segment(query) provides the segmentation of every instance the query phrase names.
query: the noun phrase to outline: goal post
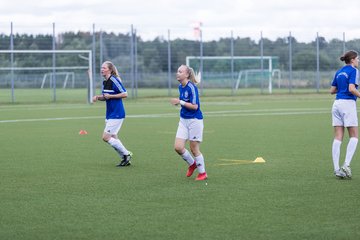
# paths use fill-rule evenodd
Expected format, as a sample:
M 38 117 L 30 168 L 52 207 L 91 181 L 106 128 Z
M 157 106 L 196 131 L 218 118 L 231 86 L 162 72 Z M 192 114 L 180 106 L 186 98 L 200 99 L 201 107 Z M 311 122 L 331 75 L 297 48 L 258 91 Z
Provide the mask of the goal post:
M 72 82 L 72 86 L 74 86 L 75 76 L 74 71 L 88 71 L 85 75 L 88 79 L 86 86 L 88 91 L 87 96 L 87 103 L 93 103 L 92 98 L 94 94 L 94 80 L 91 73 L 92 73 L 92 50 L 0 50 L 0 76 L 10 76 L 11 88 L 12 94 L 14 94 L 14 87 L 15 75 L 30 75 L 32 74 L 38 76 L 35 78 L 41 78 L 41 80 L 35 80 L 41 82 L 41 86 L 36 87 L 43 88 L 46 80 L 49 76 L 51 86 L 54 90 L 54 99 L 56 102 L 56 77 L 66 74 L 62 85 L 64 89 L 70 76 Z M 84 60 L 88 62 L 84 65 Z M 59 56 L 63 57 L 58 60 Z
M 186 56 L 186 64 L 198 70 L 202 60 L 203 68 L 203 73 L 204 82 L 208 81 L 212 78 L 217 79 L 227 87 L 231 87 L 232 91 L 237 90 L 240 86 L 241 81 L 245 76 L 248 84 L 243 87 L 252 86 L 263 87 L 263 83 L 267 84 L 268 92 L 272 93 L 274 73 L 278 73 L 280 71 L 277 67 L 278 63 L 278 57 L 274 56 L 202 56 L 204 57 L 196 56 Z

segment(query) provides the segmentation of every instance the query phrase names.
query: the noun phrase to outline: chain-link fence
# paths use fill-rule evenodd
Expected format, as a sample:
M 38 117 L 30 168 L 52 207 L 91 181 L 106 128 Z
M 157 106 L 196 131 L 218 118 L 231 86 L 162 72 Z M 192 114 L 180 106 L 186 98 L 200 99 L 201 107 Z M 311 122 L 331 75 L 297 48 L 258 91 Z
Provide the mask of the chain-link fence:
M 240 95 L 246 93 L 275 93 L 320 92 L 328 88 L 335 72 L 342 64 L 339 60 L 344 51 L 351 49 L 358 50 L 360 46 L 360 40 L 355 36 L 347 36 L 345 32 L 329 37 L 316 33 L 277 32 L 274 38 L 274 32 L 264 32 L 260 31 L 246 32 L 240 30 L 203 28 L 187 29 L 156 29 L 152 31 L 148 29 L 138 29 L 133 26 L 126 26 L 109 29 L 93 25 L 84 30 L 54 24 L 50 25 L 37 34 L 18 33 L 15 25 L 1 26 L 0 45 L 0 91 L 10 93 L 8 102 L 16 102 L 16 89 L 41 89 L 49 92 L 53 101 L 61 100 L 62 95 L 55 95 L 59 89 L 87 89 L 88 98 L 101 88 L 102 80 L 100 73 L 101 62 L 110 59 L 117 67 L 131 98 L 151 95 L 152 88 L 155 95 L 167 96 L 175 94 L 178 83 L 175 79 L 176 70 L 182 64 L 188 64 L 201 73 L 202 79 L 200 86 L 202 95 L 218 91 L 223 95 Z

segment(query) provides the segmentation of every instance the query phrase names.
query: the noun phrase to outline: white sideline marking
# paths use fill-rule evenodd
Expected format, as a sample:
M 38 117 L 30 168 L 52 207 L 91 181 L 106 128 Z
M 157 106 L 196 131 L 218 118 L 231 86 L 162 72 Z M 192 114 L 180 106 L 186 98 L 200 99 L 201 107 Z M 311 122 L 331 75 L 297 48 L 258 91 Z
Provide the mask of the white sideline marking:
M 105 117 L 95 116 L 91 116 L 87 117 L 72 117 L 54 118 L 48 118 L 30 119 L 24 119 L 6 120 L 1 120 L 0 123 L 8 123 L 25 122 L 29 122 L 46 121 L 53 121 L 70 120 L 88 119 L 92 119 L 103 118 Z
M 330 114 L 329 111 L 320 111 L 316 112 L 305 111 L 301 112 L 273 112 L 259 113 L 237 113 L 231 114 L 233 113 L 228 113 L 213 115 L 211 114 L 206 116 L 211 117 L 227 117 L 246 116 L 275 116 L 279 115 L 283 116 L 290 115 L 301 115 L 320 114 Z
M 25 107 L 23 106 L 0 106 L 0 111 L 20 111 L 18 110 L 24 111 L 28 111 L 47 110 L 54 110 L 73 109 L 90 109 L 90 106 L 86 105 L 77 105 L 73 104 L 75 105 L 63 105 L 47 106 L 49 105 L 43 106 L 39 106 L 29 105 Z M 102 108 L 105 106 L 98 105 L 96 106 L 91 106 L 92 109 L 96 108 L 97 109 Z
M 250 116 L 276 116 L 280 115 L 284 116 L 289 115 L 299 115 L 320 114 L 331 114 L 329 109 L 311 109 L 313 111 L 309 111 L 310 109 L 297 109 L 300 111 L 296 111 L 293 109 L 274 109 L 276 110 L 262 109 L 263 110 L 257 109 L 259 110 L 242 110 L 216 111 L 204 112 L 205 117 L 230 117 L 245 116 L 243 117 Z M 0 120 L 0 123 L 10 123 L 29 122 L 52 121 L 74 120 L 89 119 L 104 119 L 104 116 L 88 116 L 86 117 L 72 117 L 50 118 L 24 119 Z M 162 114 L 151 114 L 129 115 L 125 116 L 128 118 L 154 118 L 175 117 L 179 117 L 179 113 L 164 113 Z

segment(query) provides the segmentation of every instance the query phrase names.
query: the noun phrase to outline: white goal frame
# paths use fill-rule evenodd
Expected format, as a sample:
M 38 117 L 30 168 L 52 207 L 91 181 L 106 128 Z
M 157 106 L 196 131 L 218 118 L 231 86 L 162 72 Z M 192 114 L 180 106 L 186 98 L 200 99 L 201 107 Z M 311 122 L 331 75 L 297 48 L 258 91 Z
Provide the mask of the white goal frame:
M 71 83 L 71 87 L 74 88 L 75 82 L 75 73 L 73 72 L 55 72 L 55 76 L 64 76 L 64 77 L 63 89 L 65 89 L 67 85 L 67 83 L 70 77 Z M 49 79 L 49 83 L 51 89 L 52 87 L 52 82 L 51 80 L 54 75 L 54 73 L 52 72 L 47 72 L 49 73 L 45 73 L 41 84 L 40 88 L 43 89 L 47 79 Z
M 272 91 L 273 73 L 275 69 L 273 69 L 273 56 L 201 56 L 203 57 L 197 56 L 186 56 L 186 65 L 190 66 L 190 60 L 202 60 L 200 59 L 207 60 L 236 60 L 240 59 L 247 60 L 265 60 L 269 62 L 268 67 L 267 69 L 257 69 L 257 71 L 262 71 L 265 73 L 270 73 L 268 79 L 269 83 L 268 86 L 268 90 L 271 95 Z M 235 87 L 239 85 L 240 78 L 239 80 L 239 76 L 235 86 L 232 87 L 236 89 L 237 88 Z M 241 71 L 246 71 L 244 70 L 240 70 L 239 73 L 240 75 Z M 277 68 L 276 71 L 280 71 Z
M 32 53 L 37 54 L 46 53 L 50 54 L 67 53 L 80 54 L 79 55 L 79 57 L 88 61 L 88 65 L 86 66 L 77 66 L 55 67 L 51 66 L 47 67 L 12 67 L 14 66 L 6 67 L 0 67 L 0 70 L 7 70 L 11 71 L 24 70 L 51 70 L 55 71 L 60 70 L 65 71 L 63 70 L 82 69 L 87 69 L 89 74 L 88 73 L 89 78 L 88 93 L 88 102 L 92 104 L 92 98 L 94 94 L 94 81 L 92 75 L 92 51 L 90 50 L 0 50 L 0 54 L 4 53 L 11 54 L 21 53 L 30 54 Z M 80 55 L 81 54 L 87 54 L 88 56 L 89 57 L 84 57 Z

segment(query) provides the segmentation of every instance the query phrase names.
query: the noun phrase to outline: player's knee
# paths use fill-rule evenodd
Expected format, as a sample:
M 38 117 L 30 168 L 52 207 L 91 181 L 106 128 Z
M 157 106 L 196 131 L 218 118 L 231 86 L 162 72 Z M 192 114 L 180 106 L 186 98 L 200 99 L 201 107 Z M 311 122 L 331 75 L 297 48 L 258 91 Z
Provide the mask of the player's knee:
M 179 145 L 174 145 L 174 150 L 179 154 L 183 154 L 184 150 L 184 147 Z
M 104 142 L 108 142 L 109 141 L 111 137 L 110 137 L 106 135 L 104 135 L 103 137 L 102 135 L 102 139 Z

